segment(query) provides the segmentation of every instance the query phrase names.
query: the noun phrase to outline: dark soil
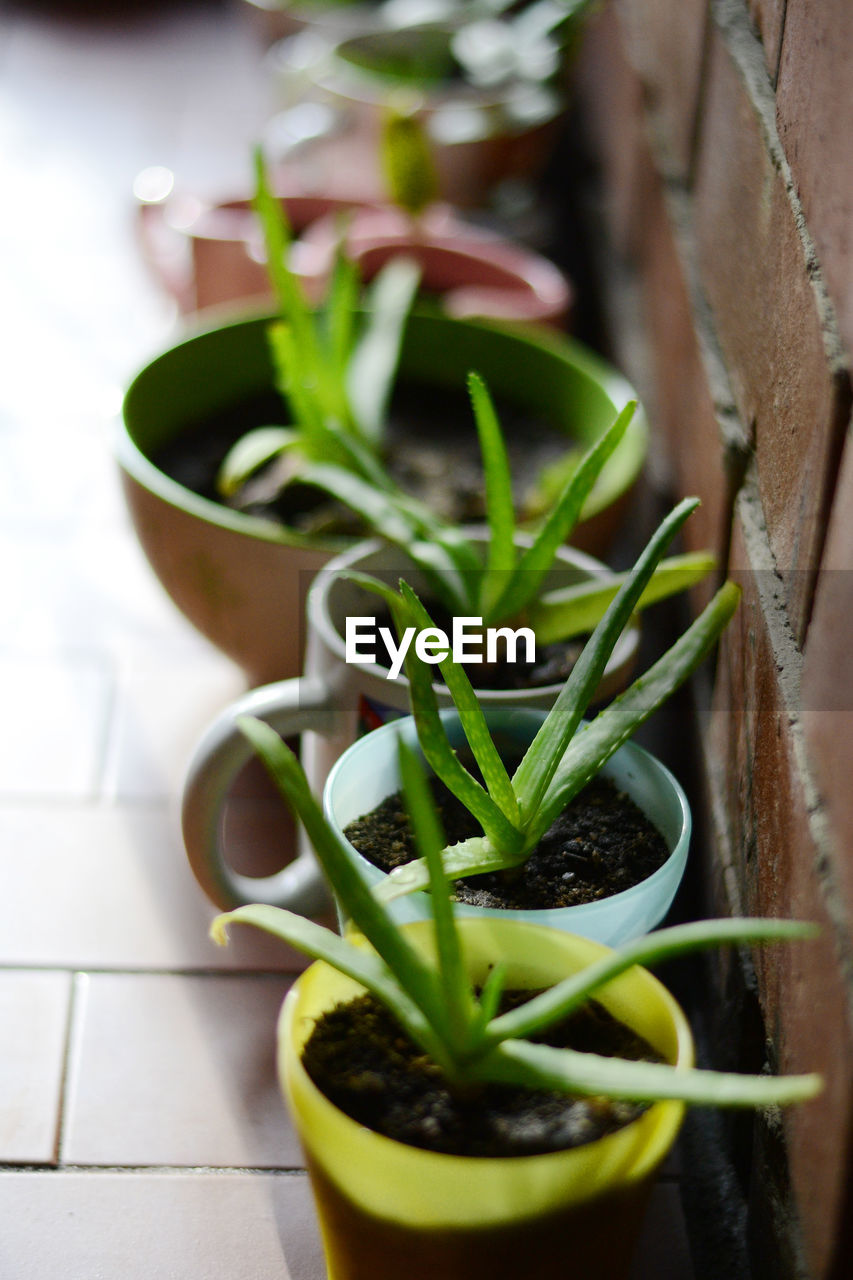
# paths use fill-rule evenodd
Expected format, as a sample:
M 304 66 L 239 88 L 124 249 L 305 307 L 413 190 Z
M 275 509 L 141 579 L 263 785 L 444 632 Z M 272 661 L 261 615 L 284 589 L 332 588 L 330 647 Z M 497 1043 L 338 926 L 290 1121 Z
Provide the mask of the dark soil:
M 458 524 L 484 520 L 483 474 L 472 412 L 466 393 L 431 385 L 406 382 L 396 389 L 391 407 L 388 435 L 388 467 L 403 489 L 427 503 L 435 512 Z M 231 446 L 248 431 L 259 426 L 287 424 L 281 399 L 272 390 L 189 426 L 151 459 L 161 470 L 190 490 L 218 502 L 215 479 L 221 463 Z M 233 504 L 249 514 L 262 516 L 305 533 L 355 535 L 364 531 L 351 513 L 308 486 L 293 482 L 281 493 L 274 463 L 238 493 Z M 543 420 L 514 405 L 499 401 L 497 405 L 507 442 L 518 509 L 522 510 L 543 466 L 561 456 L 571 442 Z
M 386 1009 L 369 995 L 332 1009 L 317 1022 L 304 1050 L 303 1062 L 314 1083 L 339 1109 L 370 1129 L 413 1146 L 451 1154 L 496 1157 L 539 1154 L 579 1146 L 595 1140 L 635 1120 L 645 1109 L 645 1105 L 596 1097 L 578 1098 L 552 1091 L 526 1090 L 512 1086 L 484 1085 L 469 1093 L 451 1092 L 439 1068 L 408 1037 Z M 650 1045 L 593 1001 L 537 1039 L 553 1046 L 633 1059 L 661 1060 Z M 533 992 L 507 993 L 502 1010 L 522 1004 Z
M 586 786 L 552 825 L 521 867 L 463 878 L 455 882 L 455 897 L 458 902 L 490 908 L 531 910 L 573 906 L 612 896 L 646 879 L 664 863 L 669 855 L 664 839 L 636 804 L 602 775 Z M 417 857 L 414 839 L 401 792 L 386 798 L 375 810 L 351 823 L 344 832 L 352 844 L 369 861 L 386 872 Z M 441 816 L 448 846 L 483 833 L 478 823 L 437 778 L 429 780 Z

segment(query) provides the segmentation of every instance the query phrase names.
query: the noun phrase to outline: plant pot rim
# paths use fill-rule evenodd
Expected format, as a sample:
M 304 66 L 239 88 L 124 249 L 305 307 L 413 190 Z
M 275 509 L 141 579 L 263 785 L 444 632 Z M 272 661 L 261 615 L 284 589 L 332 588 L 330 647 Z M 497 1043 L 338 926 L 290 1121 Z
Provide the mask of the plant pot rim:
M 421 96 L 420 113 L 428 117 L 439 112 L 446 117 L 449 113 L 478 111 L 488 120 L 490 128 L 463 141 L 478 141 L 508 133 L 517 134 L 552 123 L 566 107 L 563 98 L 550 86 L 518 78 L 498 87 L 482 88 L 463 81 L 458 82 L 411 85 L 411 91 Z M 319 69 L 316 76 L 317 86 L 328 92 L 362 105 L 383 106 L 393 85 L 398 83 L 351 62 L 339 53 L 343 44 L 377 34 L 367 31 L 343 39 L 332 48 L 328 65 Z M 538 105 L 538 110 L 531 114 L 528 104 L 526 117 L 516 112 L 521 103 Z M 408 87 L 403 79 L 399 84 Z
M 402 565 L 404 552 L 385 543 L 379 536 L 358 541 L 344 550 L 317 573 L 307 598 L 306 617 L 325 647 L 342 663 L 346 664 L 345 641 L 332 615 L 330 598 L 343 573 L 356 569 L 365 570 L 364 562 L 377 555 L 386 555 L 390 560 L 400 556 L 401 566 L 383 572 L 403 573 L 407 567 Z M 608 663 L 599 688 L 599 701 L 622 687 L 636 660 L 640 637 L 639 625 L 635 622 L 627 627 L 620 637 Z M 561 680 L 547 685 L 535 686 L 528 690 L 476 688 L 478 700 L 484 707 L 512 707 L 535 698 L 540 705 L 551 705 L 566 681 Z M 402 673 L 392 681 L 387 679 L 388 667 L 364 661 L 355 665 L 376 682 L 373 688 L 387 687 L 389 699 L 394 685 L 395 699 L 408 707 L 410 684 L 408 677 Z M 596 577 L 607 571 L 607 566 L 567 544 L 558 549 L 557 561 L 565 567 L 578 570 L 582 577 Z M 486 525 L 466 526 L 466 534 L 480 546 L 489 535 Z M 445 684 L 435 681 L 434 687 L 442 699 L 449 698 Z M 522 545 L 529 544 L 530 539 L 521 532 L 516 539 Z M 411 576 L 420 577 L 416 566 L 411 564 Z M 368 564 L 365 571 L 378 572 L 377 568 Z
M 580 1204 L 610 1190 L 613 1180 L 621 1187 L 633 1185 L 652 1173 L 671 1145 L 683 1118 L 683 1102 L 657 1102 L 629 1125 L 594 1142 L 565 1151 L 502 1158 L 452 1155 L 422 1150 L 369 1130 L 342 1112 L 314 1085 L 302 1064 L 300 1052 L 322 1007 L 355 997 L 362 988 L 322 962 L 315 962 L 299 977 L 282 1004 L 277 1031 L 279 1080 L 294 1113 L 306 1108 L 305 1140 L 329 1145 L 335 1154 L 344 1152 L 354 1171 L 349 1192 L 367 1212 L 382 1216 L 397 1216 L 428 1228 L 470 1225 L 469 1196 L 476 1196 L 478 1226 L 499 1226 L 516 1214 L 533 1216 L 552 1208 L 556 1185 L 563 1196 L 570 1184 L 574 1202 Z M 481 950 L 476 962 L 482 965 L 484 954 L 511 956 L 509 981 L 533 987 L 554 982 L 541 976 L 557 955 L 567 958 L 564 973 L 573 972 L 609 952 L 601 943 L 533 924 L 470 918 L 458 921 L 464 947 Z M 694 1060 L 693 1038 L 687 1020 L 673 996 L 648 970 L 635 966 L 595 995 L 626 1023 L 648 1027 L 645 1019 L 658 1020 L 658 1047 L 674 1065 L 689 1069 Z M 431 949 L 432 922 L 423 921 L 404 926 L 413 943 Z M 365 1166 L 381 1167 L 388 1185 L 376 1192 L 362 1175 Z M 423 1205 L 422 1188 L 430 1186 L 430 1206 Z M 349 939 L 367 946 L 361 936 L 352 931 Z M 514 979 L 513 969 L 527 976 Z M 319 1156 L 327 1177 L 331 1171 Z M 319 991 L 328 983 L 329 994 Z
M 135 401 L 143 396 L 151 373 L 182 354 L 199 348 L 217 336 L 264 328 L 276 315 L 268 306 L 229 306 L 210 308 L 181 326 L 179 337 L 145 362 L 127 387 L 116 426 L 115 450 L 120 467 L 135 481 L 164 502 L 209 524 L 270 543 L 316 548 L 333 553 L 352 545 L 352 538 L 318 538 L 227 507 L 198 494 L 171 478 L 156 466 L 136 442 L 129 420 L 133 418 Z M 617 413 L 633 393 L 627 380 L 606 362 L 574 340 L 537 325 L 452 317 L 425 310 L 414 310 L 407 328 L 444 329 L 451 335 L 461 329 L 513 344 L 520 343 L 549 355 L 599 388 Z M 583 521 L 597 514 L 630 489 L 643 466 L 648 442 L 648 426 L 640 407 L 603 475 L 604 480 L 582 513 Z
M 497 86 L 480 87 L 463 79 L 422 83 L 386 75 L 352 61 L 343 54 L 344 46 L 367 39 L 392 39 L 420 31 L 452 32 L 452 20 L 413 23 L 403 27 L 372 26 L 338 35 L 304 31 L 279 41 L 269 50 L 268 59 L 276 75 L 284 75 L 294 67 L 309 78 L 319 90 L 362 107 L 384 107 L 390 93 L 399 88 L 420 97 L 418 113 L 428 118 L 437 113 L 478 111 L 490 127 L 458 140 L 480 142 L 497 136 L 523 134 L 551 123 L 565 110 L 565 98 L 556 88 L 535 80 L 515 77 Z M 527 104 L 522 112 L 516 111 L 519 103 Z
M 670 832 L 661 832 L 670 850 L 668 858 L 655 872 L 629 888 L 591 902 L 562 907 L 520 909 L 484 907 L 460 903 L 456 908 L 458 916 L 524 922 L 575 933 L 612 945 L 635 937 L 657 924 L 668 909 L 685 870 L 692 828 L 692 815 L 686 795 L 677 779 L 656 756 L 630 741 L 624 743 L 600 771 L 607 775 L 617 768 L 650 774 L 659 793 L 670 802 Z M 347 793 L 347 773 L 357 767 L 361 755 L 392 750 L 398 733 L 421 755 L 413 716 L 406 715 L 370 731 L 344 751 L 330 771 L 323 791 L 323 809 L 327 820 L 345 841 L 343 829 L 359 813 L 337 818 L 335 790 Z M 535 706 L 491 705 L 483 698 L 485 715 L 490 728 L 520 731 L 520 736 L 531 739 L 548 712 Z M 424 891 L 417 891 L 390 904 L 400 919 L 406 921 L 428 915 Z M 377 883 L 384 875 L 346 841 L 365 878 Z M 459 718 L 455 709 L 445 707 L 438 712 L 452 734 L 458 732 Z M 637 927 L 638 915 L 655 917 L 652 925 Z M 642 807 L 629 784 L 622 787 Z M 374 805 L 366 801 L 361 813 L 368 812 Z M 394 786 L 384 794 L 393 794 Z
M 411 255 L 423 266 L 423 284 L 429 290 L 431 276 L 437 273 L 444 280 L 458 273 L 459 280 L 434 286 L 441 296 L 441 306 L 447 315 L 465 318 L 492 314 L 496 318 L 558 322 L 565 319 L 574 305 L 574 291 L 571 281 L 551 260 L 516 241 L 458 217 L 446 204 L 437 204 L 415 218 L 392 206 L 375 205 L 358 208 L 347 225 L 345 242 L 348 255 L 359 263 L 378 258 L 382 263 L 392 254 Z M 334 216 L 322 216 L 306 227 L 300 241 L 330 258 L 340 236 Z M 498 278 L 482 281 L 475 277 L 484 269 Z M 504 310 L 495 309 L 498 302 Z

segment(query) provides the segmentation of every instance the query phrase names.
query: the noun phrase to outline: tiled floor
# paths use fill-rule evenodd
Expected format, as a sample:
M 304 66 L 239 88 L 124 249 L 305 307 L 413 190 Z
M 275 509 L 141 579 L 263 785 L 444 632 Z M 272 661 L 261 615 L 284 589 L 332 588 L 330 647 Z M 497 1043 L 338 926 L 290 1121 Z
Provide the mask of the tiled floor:
M 2 234 L 4 369 L 0 387 L 0 706 L 0 884 L 0 1276 L 5 1280 L 179 1277 L 183 1280 L 244 1280 L 272 1276 L 311 1280 L 324 1274 L 302 1159 L 275 1085 L 272 1054 L 274 1016 L 298 958 L 245 930 L 221 951 L 206 936 L 213 910 L 189 874 L 174 813 L 187 751 L 211 715 L 243 687 L 240 673 L 190 630 L 159 590 L 135 542 L 121 502 L 111 450 L 113 422 L 128 375 L 171 334 L 175 315 L 141 265 L 134 230 L 131 181 L 144 165 L 167 164 L 187 186 L 225 187 L 247 174 L 249 145 L 269 110 L 259 48 L 238 0 L 231 4 L 154 5 L 112 20 L 73 22 L 62 4 L 7 7 L 0 18 L 0 153 L 5 170 Z M 688 1280 L 692 1273 L 673 1173 L 656 1190 L 635 1279 Z

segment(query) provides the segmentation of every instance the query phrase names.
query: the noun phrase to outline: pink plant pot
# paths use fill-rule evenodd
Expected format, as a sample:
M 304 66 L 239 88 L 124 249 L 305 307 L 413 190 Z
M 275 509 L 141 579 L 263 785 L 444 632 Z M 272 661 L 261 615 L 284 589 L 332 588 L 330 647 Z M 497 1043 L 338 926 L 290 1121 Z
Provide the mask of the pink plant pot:
M 440 295 L 444 312 L 459 318 L 473 317 L 545 322 L 561 327 L 567 326 L 573 302 L 573 291 L 567 278 L 547 259 L 499 235 L 459 219 L 447 205 L 434 205 L 417 220 L 390 206 L 362 208 L 353 213 L 345 231 L 345 252 L 359 264 L 363 278 L 370 281 L 388 260 L 400 254 L 415 259 L 421 267 L 423 290 Z M 307 227 L 301 243 L 317 252 L 317 261 L 331 262 L 339 232 L 336 220 L 331 214 Z
M 248 197 L 206 202 L 189 195 L 175 195 L 159 202 L 139 202 L 139 218 L 143 252 L 158 279 L 186 314 L 206 308 L 246 300 L 254 302 L 271 299 L 261 234 Z M 287 216 L 295 235 L 320 218 L 328 217 L 334 226 L 335 216 L 352 208 L 357 201 L 342 195 L 316 195 L 293 190 L 279 190 Z M 312 302 L 321 300 L 331 264 L 329 256 L 297 241 L 291 263 Z

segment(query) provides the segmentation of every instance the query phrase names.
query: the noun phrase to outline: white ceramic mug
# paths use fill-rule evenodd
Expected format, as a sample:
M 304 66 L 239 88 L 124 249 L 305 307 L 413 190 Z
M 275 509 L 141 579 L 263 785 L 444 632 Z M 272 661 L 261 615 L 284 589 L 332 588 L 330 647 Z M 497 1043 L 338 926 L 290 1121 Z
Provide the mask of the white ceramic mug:
M 345 629 L 347 617 L 374 616 L 378 598 L 342 575 L 354 569 L 395 583 L 402 573 L 420 595 L 423 582 L 400 551 L 375 539 L 357 544 L 334 558 L 317 574 L 308 593 L 305 675 L 256 688 L 226 707 L 210 725 L 192 755 L 183 793 L 182 821 L 185 846 L 193 872 L 207 895 L 220 907 L 229 908 L 249 902 L 265 902 L 310 915 L 327 908 L 330 898 L 313 856 L 304 844 L 295 860 L 270 877 L 251 877 L 237 873 L 229 863 L 222 832 L 225 804 L 235 778 L 252 756 L 252 748 L 236 726 L 240 716 L 256 716 L 270 725 L 284 738 L 302 734 L 301 759 L 313 791 L 319 796 L 334 762 L 362 734 L 409 711 L 409 682 L 403 675 L 391 680 L 387 668 L 375 662 L 346 662 Z M 640 631 L 633 625 L 620 636 L 595 697 L 607 699 L 625 685 L 636 658 Z M 480 690 L 477 695 L 484 708 L 522 706 L 548 710 L 563 684 L 551 684 L 529 690 Z M 600 562 L 568 547 L 562 548 L 546 587 L 608 573 Z M 453 706 L 445 685 L 435 684 L 437 698 L 441 707 Z M 471 538 L 485 546 L 485 532 L 470 530 Z

